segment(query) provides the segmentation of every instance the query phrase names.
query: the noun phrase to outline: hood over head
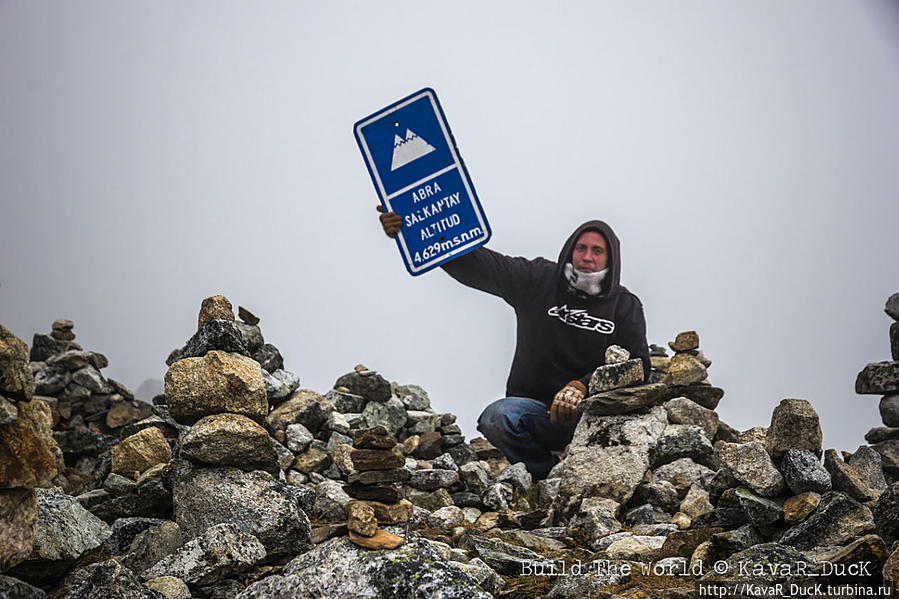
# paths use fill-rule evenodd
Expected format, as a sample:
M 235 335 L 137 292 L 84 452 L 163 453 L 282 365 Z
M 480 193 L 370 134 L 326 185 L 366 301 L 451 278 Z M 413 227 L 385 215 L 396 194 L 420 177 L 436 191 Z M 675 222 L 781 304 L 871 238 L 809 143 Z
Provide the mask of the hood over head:
M 603 281 L 601 297 L 612 295 L 619 291 L 620 283 L 620 246 L 618 237 L 607 223 L 599 220 L 591 220 L 580 225 L 567 239 L 561 250 L 557 264 L 557 274 L 561 285 L 575 295 L 587 296 L 581 292 L 571 288 L 564 275 L 565 264 L 571 262 L 574 246 L 577 240 L 585 231 L 594 230 L 599 232 L 606 240 L 608 253 L 607 274 Z

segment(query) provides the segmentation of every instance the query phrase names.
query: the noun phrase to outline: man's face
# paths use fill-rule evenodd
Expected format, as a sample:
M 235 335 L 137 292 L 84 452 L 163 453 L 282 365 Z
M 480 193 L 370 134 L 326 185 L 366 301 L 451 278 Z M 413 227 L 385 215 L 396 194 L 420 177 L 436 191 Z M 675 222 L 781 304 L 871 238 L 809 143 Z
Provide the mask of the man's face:
M 580 235 L 575 244 L 572 257 L 572 264 L 576 270 L 587 273 L 591 273 L 600 271 L 606 268 L 608 261 L 608 254 L 606 240 L 600 233 L 592 231 L 587 231 Z

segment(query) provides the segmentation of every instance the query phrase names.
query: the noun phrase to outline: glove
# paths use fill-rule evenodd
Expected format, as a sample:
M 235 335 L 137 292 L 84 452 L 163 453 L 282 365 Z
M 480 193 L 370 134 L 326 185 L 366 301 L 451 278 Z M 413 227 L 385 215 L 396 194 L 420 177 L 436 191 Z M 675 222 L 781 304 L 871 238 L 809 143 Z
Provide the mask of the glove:
M 402 224 L 402 220 L 400 216 L 394 212 L 385 213 L 384 209 L 381 205 L 377 205 L 377 210 L 380 214 L 379 219 L 386 236 L 393 238 L 400 231 Z
M 573 380 L 556 394 L 550 409 L 550 414 L 551 422 L 556 423 L 568 424 L 575 421 L 577 414 L 577 407 L 580 402 L 586 395 L 586 387 L 579 381 Z

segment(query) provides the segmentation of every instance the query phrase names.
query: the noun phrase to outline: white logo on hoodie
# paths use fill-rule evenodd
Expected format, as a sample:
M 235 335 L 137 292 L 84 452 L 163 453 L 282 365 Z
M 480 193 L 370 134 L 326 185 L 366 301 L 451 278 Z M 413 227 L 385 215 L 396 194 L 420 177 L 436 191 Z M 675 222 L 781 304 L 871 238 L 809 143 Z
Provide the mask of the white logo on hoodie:
M 547 313 L 551 316 L 556 317 L 564 323 L 570 326 L 598 332 L 604 334 L 612 334 L 615 329 L 615 323 L 611 321 L 599 318 L 589 314 L 586 309 L 568 309 L 567 304 L 560 307 L 556 306 L 551 307 Z

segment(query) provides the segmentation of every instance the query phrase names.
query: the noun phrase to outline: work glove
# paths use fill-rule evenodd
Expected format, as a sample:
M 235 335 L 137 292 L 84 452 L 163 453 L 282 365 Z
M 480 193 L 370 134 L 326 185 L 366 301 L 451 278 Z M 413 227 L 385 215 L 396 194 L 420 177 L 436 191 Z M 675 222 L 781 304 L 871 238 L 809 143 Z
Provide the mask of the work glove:
M 393 238 L 400 231 L 402 224 L 402 220 L 400 216 L 394 212 L 385 213 L 384 208 L 378 204 L 377 209 L 380 214 L 379 219 L 386 236 Z
M 574 380 L 569 383 L 556 394 L 550 409 L 550 418 L 553 423 L 569 424 L 574 422 L 577 416 L 577 407 L 581 400 L 585 397 L 587 389 L 580 381 Z

